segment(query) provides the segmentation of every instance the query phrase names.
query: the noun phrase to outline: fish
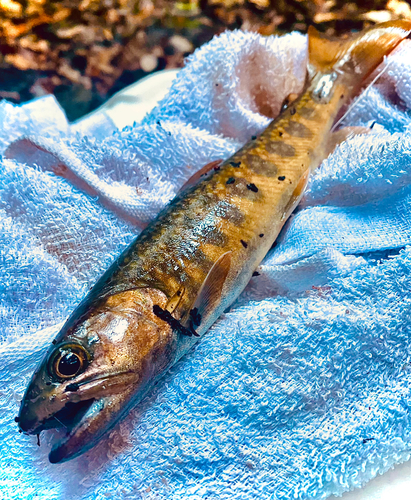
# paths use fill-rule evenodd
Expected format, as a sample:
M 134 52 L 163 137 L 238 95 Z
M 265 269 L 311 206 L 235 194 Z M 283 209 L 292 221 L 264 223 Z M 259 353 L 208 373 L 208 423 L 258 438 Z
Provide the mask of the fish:
M 325 158 L 333 124 L 344 107 L 361 89 L 364 82 L 383 60 L 411 31 L 411 22 L 403 20 L 381 24 L 343 39 L 331 39 L 310 27 L 308 34 L 307 78 L 301 95 L 288 98 L 281 112 L 260 135 L 254 136 L 231 157 L 212 162 L 199 171 L 182 189 L 165 209 L 141 233 L 100 278 L 70 316 L 45 353 L 26 389 L 17 419 L 20 430 L 27 434 L 38 435 L 45 430 L 63 426 L 66 434 L 50 449 L 50 463 L 60 463 L 74 458 L 94 447 L 113 426 L 140 402 L 172 365 L 186 353 L 234 301 L 245 287 L 263 258 L 272 246 L 284 224 L 301 199 L 310 176 Z

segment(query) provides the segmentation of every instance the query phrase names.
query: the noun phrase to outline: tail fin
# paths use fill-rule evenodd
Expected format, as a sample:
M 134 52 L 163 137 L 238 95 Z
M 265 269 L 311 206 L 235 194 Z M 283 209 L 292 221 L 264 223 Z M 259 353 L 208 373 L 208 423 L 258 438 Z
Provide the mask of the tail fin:
M 360 76 L 361 80 L 367 78 L 382 61 L 384 57 L 397 47 L 399 43 L 411 33 L 411 21 L 399 20 L 380 24 L 344 39 L 332 39 L 320 33 L 313 27 L 308 28 L 309 73 L 329 73 L 333 71 L 349 74 Z

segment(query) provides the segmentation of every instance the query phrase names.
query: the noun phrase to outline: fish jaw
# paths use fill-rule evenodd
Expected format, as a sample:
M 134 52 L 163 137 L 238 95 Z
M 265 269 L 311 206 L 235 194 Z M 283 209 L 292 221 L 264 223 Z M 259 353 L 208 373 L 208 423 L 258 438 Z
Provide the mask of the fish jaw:
M 43 372 L 42 376 L 37 373 L 23 399 L 18 418 L 19 427 L 25 434 L 38 434 L 44 430 L 59 427 L 64 427 L 68 430 L 72 430 L 82 422 L 87 414 L 90 421 L 90 408 L 98 399 L 104 399 L 108 401 L 113 397 L 131 392 L 138 392 L 140 376 L 138 372 L 129 371 L 125 372 L 107 374 L 103 376 L 81 377 L 74 383 L 70 380 L 61 384 L 53 384 L 47 381 L 48 374 Z M 46 384 L 42 383 L 46 380 Z
M 70 429 L 68 429 L 66 435 L 54 445 L 49 455 L 49 461 L 54 464 L 64 462 L 74 458 L 86 452 L 96 444 L 117 422 L 129 410 L 131 405 L 136 401 L 136 392 L 130 389 L 123 393 L 99 398 L 95 400 L 91 400 L 90 404 L 81 419 Z
M 55 444 L 49 455 L 50 463 L 60 463 L 76 457 L 84 453 L 94 446 L 101 438 L 107 432 L 111 429 L 130 407 L 144 392 L 140 391 L 137 383 L 133 384 L 131 374 L 108 377 L 97 381 L 90 382 L 86 390 L 79 389 L 74 392 L 62 392 L 58 395 L 54 392 L 48 399 L 46 393 L 34 401 L 27 397 L 21 408 L 19 419 L 19 425 L 21 430 L 28 434 L 38 434 L 44 430 L 59 427 L 63 427 L 66 431 L 65 436 Z M 101 392 L 105 392 L 102 384 L 111 385 L 111 392 L 117 386 L 119 393 L 105 396 L 101 396 Z M 114 383 L 115 378 L 119 379 Z

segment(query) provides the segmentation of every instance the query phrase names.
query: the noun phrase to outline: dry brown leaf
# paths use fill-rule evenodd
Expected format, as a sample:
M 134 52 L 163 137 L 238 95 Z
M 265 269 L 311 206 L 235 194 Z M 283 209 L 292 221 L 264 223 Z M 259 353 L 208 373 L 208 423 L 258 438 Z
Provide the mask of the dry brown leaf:
M 33 70 L 39 69 L 38 65 L 34 58 L 30 56 L 32 55 L 28 51 L 23 53 L 9 54 L 5 55 L 5 61 L 13 65 L 19 69 L 24 70 L 35 69 Z
M 2 11 L 7 15 L 10 17 L 20 17 L 22 13 L 22 5 L 17 2 L 13 0 L 0 0 L 0 11 Z
M 90 78 L 81 75 L 80 71 L 74 69 L 66 62 L 68 61 L 63 60 L 57 70 L 59 74 L 67 78 L 74 83 L 78 83 L 82 85 L 87 89 L 91 89 L 92 86 Z
M 370 11 L 359 16 L 360 18 L 361 19 L 374 22 L 375 23 L 381 23 L 389 21 L 393 19 L 393 13 L 387 10 L 378 10 L 374 11 Z
M 392 12 L 397 16 L 401 18 L 411 19 L 411 8 L 408 2 L 407 2 L 400 0 L 389 0 L 385 8 Z

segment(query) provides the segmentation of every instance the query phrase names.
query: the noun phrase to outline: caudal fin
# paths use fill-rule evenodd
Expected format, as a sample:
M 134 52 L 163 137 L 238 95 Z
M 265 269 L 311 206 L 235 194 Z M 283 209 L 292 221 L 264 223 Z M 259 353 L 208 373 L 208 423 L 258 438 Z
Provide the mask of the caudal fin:
M 403 20 L 398 20 L 377 25 L 361 32 L 342 39 L 331 38 L 319 33 L 315 28 L 309 27 L 308 34 L 309 68 L 311 74 L 319 73 L 330 73 L 334 71 L 350 75 L 355 79 L 365 80 L 390 52 L 397 47 L 399 43 L 411 33 L 411 21 Z

